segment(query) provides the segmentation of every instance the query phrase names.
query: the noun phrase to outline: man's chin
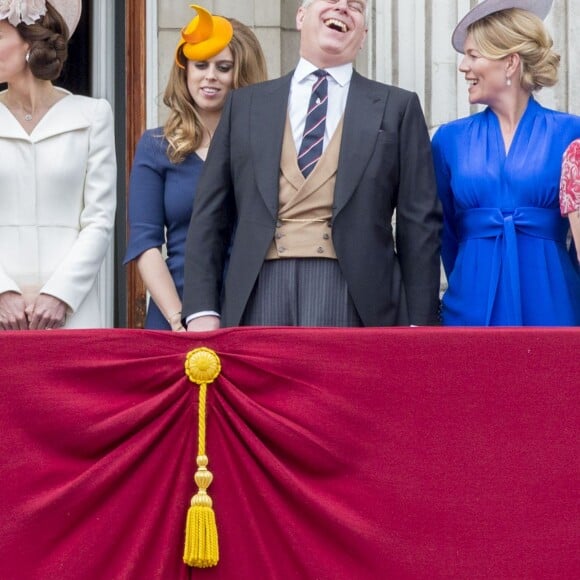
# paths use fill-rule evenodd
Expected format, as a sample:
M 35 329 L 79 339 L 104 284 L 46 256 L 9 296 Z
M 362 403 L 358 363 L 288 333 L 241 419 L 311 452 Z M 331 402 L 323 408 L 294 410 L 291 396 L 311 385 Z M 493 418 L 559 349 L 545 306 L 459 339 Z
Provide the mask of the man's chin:
M 326 64 L 320 66 L 328 67 L 337 66 L 354 62 L 356 55 L 351 52 L 346 52 L 343 46 L 338 45 L 334 43 L 328 43 L 320 47 L 320 50 L 316 56 L 318 61 L 322 61 Z

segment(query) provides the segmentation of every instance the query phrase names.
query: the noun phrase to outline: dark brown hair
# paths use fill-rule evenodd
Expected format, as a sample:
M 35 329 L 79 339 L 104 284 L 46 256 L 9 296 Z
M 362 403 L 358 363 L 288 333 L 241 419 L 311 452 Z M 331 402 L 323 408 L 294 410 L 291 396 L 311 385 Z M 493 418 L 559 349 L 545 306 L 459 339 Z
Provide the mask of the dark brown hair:
M 48 11 L 35 23 L 29 25 L 22 23 L 18 24 L 17 29 L 21 37 L 30 47 L 29 52 L 28 65 L 33 75 L 39 79 L 53 81 L 59 77 L 68 55 L 68 44 L 69 32 L 66 23 L 60 14 L 47 1 L 46 6 Z

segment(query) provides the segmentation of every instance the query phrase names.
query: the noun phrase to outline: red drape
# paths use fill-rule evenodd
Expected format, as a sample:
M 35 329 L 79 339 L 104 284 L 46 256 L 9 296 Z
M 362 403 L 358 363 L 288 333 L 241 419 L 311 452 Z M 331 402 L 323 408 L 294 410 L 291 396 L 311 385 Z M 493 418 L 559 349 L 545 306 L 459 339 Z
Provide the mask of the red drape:
M 578 541 L 580 332 L 576 329 L 279 329 L 239 328 L 204 334 L 152 332 L 132 330 L 0 333 L 1 402 L 0 409 L 0 577 L 8 579 L 244 579 L 373 580 L 385 578 L 580 578 Z M 201 345 L 217 351 L 223 372 L 208 389 L 207 451 L 214 482 L 208 491 L 213 499 L 220 540 L 220 564 L 209 570 L 191 570 L 182 563 L 184 521 L 189 501 L 196 490 L 193 479 L 197 449 L 197 389 L 183 373 L 186 353 Z

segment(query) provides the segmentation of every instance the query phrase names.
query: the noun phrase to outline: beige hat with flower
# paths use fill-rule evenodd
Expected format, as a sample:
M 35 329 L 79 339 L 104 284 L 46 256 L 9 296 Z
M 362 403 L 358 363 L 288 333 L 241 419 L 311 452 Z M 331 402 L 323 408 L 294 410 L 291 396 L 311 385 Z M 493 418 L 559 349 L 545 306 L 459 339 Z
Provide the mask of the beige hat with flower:
M 62 17 L 67 25 L 70 38 L 78 25 L 82 9 L 82 4 L 81 0 L 50 0 L 48 3 L 46 0 L 0 0 L 0 20 L 6 19 L 15 27 L 22 23 L 30 25 L 36 22 L 46 14 L 46 9 L 47 3 L 51 5 Z
M 79 22 L 82 10 L 82 4 L 81 0 L 49 0 L 49 3 L 56 9 L 66 22 L 69 32 L 69 38 L 73 34 Z

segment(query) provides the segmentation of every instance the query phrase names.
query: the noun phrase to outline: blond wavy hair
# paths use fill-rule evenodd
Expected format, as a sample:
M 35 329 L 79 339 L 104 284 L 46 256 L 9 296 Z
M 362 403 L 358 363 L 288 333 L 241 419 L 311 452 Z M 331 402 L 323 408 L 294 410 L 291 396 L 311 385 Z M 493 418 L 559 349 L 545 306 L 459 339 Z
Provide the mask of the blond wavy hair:
M 177 164 L 181 162 L 200 147 L 203 137 L 203 126 L 196 105 L 189 92 L 187 85 L 187 68 L 180 68 L 175 61 L 171 69 L 169 79 L 164 93 L 163 102 L 169 109 L 169 114 L 164 126 L 164 136 L 168 142 L 167 155 L 171 162 Z M 229 45 L 234 60 L 232 89 L 267 80 L 267 72 L 266 61 L 258 39 L 250 28 L 232 17 L 233 35 Z M 183 67 L 187 67 L 187 58 L 179 51 L 178 58 Z
M 537 91 L 544 87 L 554 86 L 557 82 L 560 57 L 553 49 L 553 41 L 542 20 L 531 12 L 519 9 L 507 9 L 492 14 L 472 24 L 468 30 L 477 48 L 483 57 L 492 60 L 500 60 L 512 54 L 519 54 L 521 62 L 521 70 L 520 83 L 523 89 L 529 92 Z

